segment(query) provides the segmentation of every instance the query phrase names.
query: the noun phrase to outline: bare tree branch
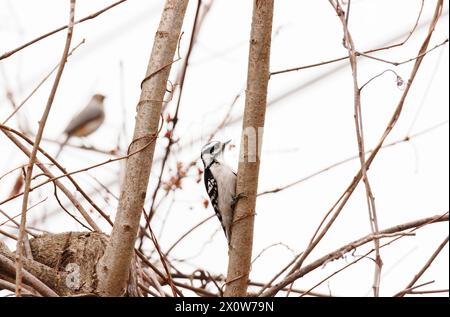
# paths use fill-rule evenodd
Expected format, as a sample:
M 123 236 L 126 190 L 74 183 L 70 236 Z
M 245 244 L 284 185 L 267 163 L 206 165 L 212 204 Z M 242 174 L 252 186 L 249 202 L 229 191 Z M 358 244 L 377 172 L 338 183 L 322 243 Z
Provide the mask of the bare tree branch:
M 368 54 L 380 51 L 387 50 L 404 45 L 411 37 L 417 28 L 421 17 L 424 5 L 424 0 L 421 0 L 421 6 L 414 25 L 410 32 L 409 31 L 405 39 L 398 43 L 369 50 L 362 52 L 357 52 L 357 54 L 367 57 L 372 57 Z M 322 62 L 312 64 L 303 66 L 286 69 L 273 72 L 271 72 L 271 76 L 305 69 L 311 68 L 328 64 L 348 59 L 350 55 L 347 55 L 342 57 Z M 347 24 L 348 20 L 347 18 L 345 22 Z
M 345 14 L 338 1 L 334 2 L 329 0 L 330 4 L 332 5 L 341 21 L 343 26 L 344 38 L 344 43 L 347 48 L 352 72 L 354 99 L 354 115 L 357 139 L 361 168 L 362 178 L 365 186 L 367 203 L 368 207 L 370 224 L 373 236 L 377 236 L 379 231 L 378 224 L 375 202 L 367 172 L 365 153 L 365 145 L 363 127 L 361 100 L 361 89 L 359 88 L 358 79 L 357 57 L 354 42 L 347 25 L 349 12 Z M 383 263 L 380 255 L 378 238 L 374 238 L 375 252 L 375 268 L 373 288 L 375 298 L 379 296 L 379 286 L 381 279 L 381 271 Z
M 10 51 L 6 52 L 0 56 L 0 60 L 7 58 L 25 48 L 47 37 L 57 33 L 69 27 L 69 23 L 68 25 L 63 26 L 56 29 L 38 37 L 22 45 L 17 48 Z M 83 18 L 75 22 L 74 21 L 74 25 L 93 19 L 112 8 L 128 0 L 120 0 L 102 9 Z
M 244 198 L 238 201 L 234 212 L 230 246 L 229 251 L 229 261 L 227 279 L 227 285 L 224 296 L 245 296 L 247 292 L 248 282 L 251 264 L 254 220 L 260 161 L 259 152 L 262 145 L 262 130 L 264 126 L 265 114 L 267 103 L 267 92 L 269 76 L 271 39 L 274 0 L 254 0 L 250 42 L 246 96 L 239 163 L 237 178 L 236 193 Z M 245 136 L 250 130 L 250 135 Z
M 54 184 L 59 188 L 78 210 L 83 217 L 94 230 L 100 232 L 100 229 L 80 203 L 70 191 L 58 180 L 54 180 Z M 3 126 L 0 126 L 1 130 L 23 153 L 29 157 L 31 156 L 31 152 L 21 143 L 15 137 L 9 130 L 3 128 Z M 36 158 L 35 163 L 41 171 L 42 170 L 44 174 L 51 178 L 54 177 L 48 168 L 38 160 Z M 96 206 L 86 193 L 82 190 L 76 182 L 69 176 L 69 178 L 77 189 L 94 207 Z M 47 153 L 38 146 L 38 150 L 42 153 Z M 58 164 L 56 164 L 59 168 L 65 170 Z M 53 158 L 53 163 L 57 163 Z M 25 138 L 26 142 L 30 139 Z M 34 188 L 30 187 L 30 191 Z
M 402 297 L 410 291 L 414 286 L 414 285 L 429 267 L 434 260 L 442 250 L 447 244 L 449 241 L 449 236 L 447 236 L 439 246 L 421 269 L 414 277 L 411 281 L 405 288 L 403 291 L 401 291 L 394 295 L 394 297 Z
M 413 228 L 411 232 L 430 224 L 440 222 L 449 221 L 449 216 L 447 211 L 445 214 L 433 216 L 394 226 L 384 230 L 380 230 L 377 236 L 370 234 L 364 237 L 351 242 L 340 248 L 323 256 L 297 271 L 292 274 L 287 276 L 283 281 L 270 288 L 265 292 L 260 295 L 264 297 L 274 296 L 279 289 L 279 285 L 285 286 L 292 283 L 294 281 L 299 278 L 329 262 L 340 258 L 349 252 L 367 243 L 372 241 L 376 238 L 388 237 L 393 236 L 390 234 L 401 233 L 406 230 Z M 409 234 L 405 233 L 394 239 L 399 239 L 399 238 Z M 373 251 L 372 249 L 367 255 Z
M 116 217 L 112 233 L 104 255 L 100 260 L 97 270 L 99 281 L 98 289 L 100 294 L 104 296 L 122 296 L 127 281 L 129 268 L 134 251 L 134 245 L 139 225 L 141 213 L 145 199 L 155 146 L 153 141 L 146 149 L 128 158 L 125 175 Z M 145 79 L 142 83 L 142 90 L 137 109 L 136 121 L 133 139 L 129 149 L 131 151 L 156 138 L 167 81 L 176 49 L 188 1 L 184 0 L 167 0 L 161 18 L 160 24 L 155 36 L 154 43 Z
M 27 96 L 14 110 L 2 123 L 2 125 L 5 125 L 22 107 L 34 94 L 45 82 L 53 73 L 54 71 L 58 69 L 58 68 L 61 63 L 61 61 L 49 72 Z M 83 44 L 86 43 L 84 39 L 77 45 L 68 53 L 67 57 L 70 57 L 75 50 Z
M 38 279 L 32 274 L 26 270 L 21 266 L 21 279 L 23 279 L 25 283 L 31 286 L 43 296 L 55 297 L 59 296 L 53 290 Z M 12 260 L 1 254 L 0 255 L 0 270 L 12 274 L 15 272 L 17 277 L 17 267 Z M 21 284 L 20 289 L 20 293 L 23 286 Z M 16 285 L 16 294 L 17 292 L 17 283 Z
M 306 258 L 323 238 L 339 215 L 353 193 L 362 177 L 362 173 L 360 169 L 351 183 L 337 201 L 327 213 L 319 226 L 305 251 L 302 254 L 288 275 L 293 275 L 295 271 L 298 271 Z M 367 160 L 366 167 L 369 168 L 385 141 L 387 137 L 393 129 L 398 120 L 403 109 L 404 104 L 412 84 L 423 60 L 424 56 L 421 56 L 416 60 L 405 88 L 394 112 L 382 136 L 375 147 L 373 151 Z M 435 10 L 433 18 L 430 24 L 428 33 L 419 51 L 418 57 L 419 56 L 426 51 L 436 25 L 440 17 L 442 10 L 443 2 L 442 0 L 438 0 Z M 273 287 L 270 292 L 265 292 L 266 295 L 270 294 L 274 295 L 280 289 L 290 283 L 285 284 L 289 277 L 282 282 Z M 328 217 L 335 209 L 335 211 L 331 218 L 321 231 L 319 232 L 320 229 Z
M 28 203 L 29 193 L 33 169 L 36 160 L 36 156 L 43 133 L 47 119 L 49 115 L 58 86 L 66 63 L 69 51 L 73 33 L 75 6 L 75 0 L 70 0 L 70 14 L 69 23 L 65 45 L 57 73 L 44 111 L 39 123 L 39 127 L 36 136 L 26 172 L 22 208 L 22 214 L 20 224 L 19 236 L 17 241 L 16 258 L 17 263 L 16 272 L 16 296 L 21 296 L 22 267 L 22 260 L 24 245 L 23 245 L 25 233 L 26 214 Z

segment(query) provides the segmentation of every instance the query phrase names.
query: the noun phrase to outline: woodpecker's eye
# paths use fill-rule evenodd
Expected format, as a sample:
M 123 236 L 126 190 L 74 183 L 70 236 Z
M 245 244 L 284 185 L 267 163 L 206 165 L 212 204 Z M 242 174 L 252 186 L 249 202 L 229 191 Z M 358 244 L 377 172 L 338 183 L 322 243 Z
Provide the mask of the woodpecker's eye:
M 214 147 L 211 147 L 210 152 L 210 154 L 213 154 L 214 150 Z

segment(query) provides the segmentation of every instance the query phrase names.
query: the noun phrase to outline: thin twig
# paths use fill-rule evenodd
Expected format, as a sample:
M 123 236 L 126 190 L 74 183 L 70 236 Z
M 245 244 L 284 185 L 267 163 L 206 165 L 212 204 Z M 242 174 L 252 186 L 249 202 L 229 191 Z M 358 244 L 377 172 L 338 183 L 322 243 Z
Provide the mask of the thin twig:
M 244 89 L 241 89 L 238 94 L 235 95 L 232 102 L 229 107 L 227 112 L 224 117 L 222 121 L 219 125 L 210 135 L 207 142 L 209 142 L 214 138 L 216 134 L 224 128 L 228 121 L 231 116 L 232 111 L 235 105 L 241 96 Z
M 368 207 L 371 230 L 373 235 L 377 236 L 379 231 L 378 224 L 375 202 L 367 172 L 365 153 L 365 146 L 362 117 L 361 96 L 361 90 L 358 83 L 357 57 L 354 42 L 347 25 L 344 13 L 338 1 L 334 2 L 329 0 L 330 4 L 332 5 L 340 19 L 343 26 L 345 45 L 348 51 L 350 64 L 352 71 L 354 102 L 354 115 L 357 139 L 362 176 L 366 192 L 366 198 Z M 381 271 L 383 263 L 380 255 L 378 238 L 374 238 L 375 252 L 375 270 L 373 288 L 375 297 L 379 297 L 379 292 L 381 277 Z
M 399 86 L 399 83 L 403 81 L 400 80 L 401 78 L 395 71 L 391 69 L 388 69 L 374 76 L 367 81 L 359 88 L 360 90 L 360 91 L 371 82 L 377 78 L 381 77 L 383 75 L 388 72 L 392 72 L 395 76 L 396 75 L 397 82 L 397 86 Z
M 69 143 L 66 143 L 65 147 L 69 147 L 78 149 L 88 151 L 104 154 L 108 155 L 117 156 L 124 155 L 124 153 L 117 148 L 113 148 L 109 150 L 104 149 L 100 149 L 93 146 L 80 144 L 79 145 L 68 142 Z M 43 138 L 44 141 L 56 144 L 61 145 L 61 141 L 55 140 L 56 139 L 47 138 Z
M 84 209 L 80 203 L 75 197 L 62 183 L 55 179 L 55 184 L 63 191 L 66 196 L 73 204 L 79 211 L 83 217 L 96 232 L 101 232 L 100 228 L 97 225 L 89 215 L 87 211 Z M 11 129 L 7 129 L 3 126 L 0 125 L 0 128 L 5 135 L 27 156 L 30 157 L 31 153 L 11 132 Z M 49 169 L 46 168 L 40 161 L 36 159 L 35 163 L 43 172 L 45 174 L 52 178 L 53 176 Z M 86 199 L 92 203 L 95 209 L 95 205 L 90 199 L 88 195 L 81 190 L 77 183 L 73 181 L 73 183 L 75 186 Z M 39 147 L 38 146 L 38 151 L 49 157 L 48 154 Z M 26 140 L 30 141 L 30 144 L 34 144 L 32 141 L 25 137 Z M 53 158 L 53 163 L 57 162 Z M 59 163 L 56 165 L 60 167 Z M 30 191 L 33 189 L 30 187 Z
M 426 294 L 443 293 L 448 293 L 449 291 L 449 289 L 442 289 L 438 290 L 432 290 L 416 291 L 409 291 L 408 294 Z
M 142 252 L 137 249 L 134 249 L 135 253 L 141 260 L 144 264 L 145 264 L 159 276 L 163 282 L 168 283 L 169 283 L 169 278 L 164 275 L 161 271 L 146 258 Z M 175 287 L 175 290 L 179 296 L 183 297 L 183 295 L 179 289 Z M 176 285 L 175 282 L 174 280 L 174 285 Z
M 290 188 L 321 174 L 339 166 L 349 162 L 360 157 L 357 154 L 332 164 L 313 173 L 303 177 L 293 182 L 283 186 L 267 190 L 259 193 L 258 196 L 276 193 Z M 382 150 L 383 149 L 397 145 L 402 143 L 409 142 L 413 139 L 417 137 L 421 136 L 445 125 L 449 123 L 448 119 L 444 121 L 425 129 L 413 134 L 409 134 L 402 138 L 382 146 Z M 373 149 L 365 151 L 365 154 L 369 154 L 373 152 Z
M 88 167 L 71 172 L 70 173 L 63 167 L 52 157 L 40 147 L 37 149 L 65 174 L 57 176 L 52 176 L 47 180 L 29 189 L 32 190 L 50 182 L 54 182 L 63 177 L 67 177 L 87 201 L 112 225 L 112 221 L 110 220 L 109 216 L 104 213 L 81 188 L 71 175 L 73 175 L 117 161 L 126 159 L 144 150 L 154 142 L 162 127 L 162 124 L 155 136 L 151 137 L 149 141 L 140 148 L 124 156 L 118 157 L 113 159 L 109 159 L 100 163 L 92 165 Z M 29 155 L 28 151 L 10 134 L 12 133 L 16 134 L 30 144 L 33 145 L 33 142 L 23 134 L 9 127 L 0 125 L 0 129 L 27 155 Z M 45 174 L 52 175 L 50 171 L 43 166 L 40 162 L 38 165 Z M 23 194 L 22 192 L 1 202 L 0 205 Z M 98 227 L 93 223 L 89 222 L 85 215 L 83 215 L 92 227 L 93 226 L 94 230 L 99 231 Z
M 419 23 L 420 18 L 423 10 L 424 4 L 424 0 L 422 0 L 420 9 L 417 18 L 413 27 L 404 40 L 399 43 L 368 50 L 363 52 L 364 54 L 368 54 L 384 50 L 390 49 L 404 45 L 410 38 L 415 31 Z M 309 65 L 292 68 L 287 69 L 273 72 L 270 73 L 271 76 L 300 70 L 311 68 L 336 62 L 345 60 L 350 57 L 347 55 L 342 57 L 322 62 L 316 63 Z
M 429 281 L 424 283 L 421 283 L 421 284 L 410 287 L 404 290 L 405 293 L 408 294 L 412 291 L 414 291 L 414 290 L 422 287 L 425 286 L 432 284 L 436 281 L 434 280 Z M 394 295 L 394 297 L 399 297 L 395 295 Z
M 319 234 L 312 240 L 289 274 L 284 280 L 265 292 L 266 296 L 276 294 L 277 291 L 291 282 L 286 281 L 290 281 L 295 276 L 294 271 L 298 271 L 307 257 L 326 234 L 343 209 L 353 193 L 362 177 L 362 173 L 360 169 L 351 183 L 333 206 L 327 213 L 322 223 L 324 222 L 328 215 L 335 211 L 331 218 Z M 414 80 L 424 57 L 423 55 L 416 60 L 402 95 L 392 116 L 383 134 L 374 150 L 368 159 L 366 163 L 368 169 L 378 153 L 384 142 L 396 124 L 402 112 L 405 101 Z M 442 12 L 443 0 L 438 0 L 435 9 L 434 15 L 430 24 L 428 33 L 419 51 L 418 55 L 426 51 L 435 27 Z
M 15 224 L 17 228 L 20 228 L 20 224 L 17 222 L 4 211 L 1 209 L 0 208 L 0 213 L 4 215 L 7 219 Z M 26 232 L 30 235 L 34 237 L 36 237 L 36 235 L 31 232 L 27 229 L 25 227 Z M 0 227 L 2 226 L 1 224 Z
M 384 59 L 368 55 L 364 53 L 358 52 L 357 51 L 357 55 L 364 56 L 364 57 L 378 61 L 396 66 L 397 66 L 408 63 L 417 59 L 418 58 L 423 56 L 427 54 L 441 46 L 447 43 L 449 40 L 447 37 L 445 40 L 426 51 L 412 58 L 410 58 L 400 62 L 391 61 Z
M 448 213 L 447 211 L 444 215 L 439 215 L 414 221 L 404 224 L 392 227 L 386 230 L 383 230 L 379 233 L 378 238 L 383 238 L 396 237 L 379 247 L 382 248 L 391 244 L 401 238 L 406 236 L 410 236 L 415 231 L 429 224 L 449 220 Z M 334 272 L 309 289 L 305 294 L 305 295 L 338 273 L 344 270 L 363 259 L 368 257 L 376 249 L 371 249 L 371 250 L 337 271 Z M 351 249 L 344 250 L 346 249 L 341 248 L 334 252 L 327 255 L 328 256 L 334 254 L 334 256 L 339 255 L 339 252 L 343 251 L 338 258 L 343 256 L 346 253 L 357 249 L 355 248 L 372 240 L 363 242 L 372 235 L 366 237 L 355 241 L 347 245 L 346 248 L 351 247 Z M 323 262 L 319 265 L 321 266 L 337 258 L 334 257 L 329 259 L 323 257 L 302 269 L 302 276 L 314 269 L 318 262 Z M 401 232 L 408 229 L 412 229 L 408 232 Z
M 253 265 L 256 261 L 258 259 L 267 251 L 272 248 L 278 246 L 282 246 L 287 249 L 293 253 L 294 253 L 294 250 L 284 243 L 280 242 L 278 242 L 270 245 L 262 249 L 256 257 L 252 260 L 251 265 Z
M 22 270 L 23 265 L 22 261 L 23 251 L 23 244 L 25 232 L 26 214 L 28 199 L 34 163 L 35 163 L 37 151 L 42 137 L 46 122 L 49 115 L 58 86 L 67 60 L 73 33 L 75 5 L 75 0 L 70 0 L 70 16 L 66 40 L 60 64 L 44 111 L 39 123 L 39 127 L 35 139 L 33 148 L 30 156 L 25 178 L 24 193 L 22 207 L 22 213 L 19 234 L 19 239 L 17 243 L 16 258 L 17 262 L 16 271 L 16 296 L 20 298 L 21 294 Z
M 439 71 L 443 56 L 444 56 L 445 49 L 444 48 L 440 50 L 439 55 L 436 60 L 435 64 L 431 72 L 431 76 L 430 78 L 425 81 L 427 81 L 427 85 L 423 94 L 421 98 L 420 104 L 415 112 L 414 117 L 410 125 L 409 126 L 407 134 L 411 134 L 410 133 L 413 129 L 420 115 L 422 110 L 426 103 L 426 100 L 428 96 L 432 86 L 433 86 L 436 75 Z
M 40 204 L 46 201 L 48 199 L 46 198 L 43 199 L 37 202 L 31 206 L 27 209 L 27 213 L 29 211 Z M 18 213 L 18 214 L 14 216 L 0 224 L 0 227 L 8 223 L 14 219 L 22 215 L 20 214 L 22 213 Z M 19 226 L 20 228 L 20 225 Z
M 167 275 L 167 280 L 169 284 L 171 287 L 173 294 L 175 298 L 177 294 L 176 289 L 173 283 L 173 280 L 170 273 L 169 269 L 167 265 L 168 260 L 167 259 L 164 255 L 161 250 L 158 242 L 150 226 L 148 226 L 148 229 L 150 233 L 152 242 L 153 242 L 154 246 L 158 253 L 160 257 L 161 263 L 162 263 Z M 143 213 L 145 216 L 145 211 Z M 147 223 L 149 223 L 148 220 Z
M 69 23 L 68 25 L 63 26 L 56 29 L 38 37 L 10 51 L 6 52 L 0 56 L 0 60 L 7 58 L 25 48 L 47 37 L 57 33 L 69 27 Z M 83 18 L 75 22 L 74 21 L 74 25 L 93 19 L 112 8 L 128 0 L 120 0 L 102 9 Z
M 46 81 L 53 73 L 56 69 L 58 69 L 61 63 L 61 60 L 38 84 L 30 93 L 14 110 L 2 123 L 4 125 L 19 111 L 22 107 L 35 93 Z M 76 49 L 82 45 L 82 44 L 86 42 L 84 38 L 80 43 L 73 48 L 68 54 L 67 57 L 70 57 Z
M 291 284 L 292 282 L 301 277 L 331 261 L 341 258 L 347 253 L 371 241 L 376 237 L 371 234 L 347 244 L 340 248 L 323 256 L 304 267 L 287 276 L 282 282 L 280 282 L 265 292 L 262 292 L 270 286 L 265 285 L 258 295 L 263 297 L 274 296 L 277 292 L 287 285 Z M 433 223 L 441 222 L 450 220 L 449 219 L 448 211 L 443 214 L 425 218 L 394 226 L 379 232 L 378 238 L 392 236 L 393 233 L 402 233 L 390 241 L 379 247 L 381 248 L 390 244 L 405 236 L 408 236 L 417 230 Z M 375 250 L 372 250 L 363 256 L 365 257 Z M 403 231 L 407 230 L 411 229 L 409 232 L 403 233 Z M 281 284 L 283 286 L 279 288 Z
M 442 250 L 445 247 L 449 240 L 449 236 L 447 236 L 439 246 L 421 269 L 408 284 L 403 291 L 401 291 L 394 295 L 394 297 L 403 297 L 414 285 L 418 280 L 430 266 L 435 259 Z
M 182 240 L 196 229 L 205 223 L 209 220 L 215 217 L 215 215 L 211 215 L 200 222 L 191 228 L 185 233 L 176 241 L 175 241 L 170 248 L 166 251 L 165 256 L 167 257 L 169 254 Z
M 183 92 L 184 84 L 189 63 L 190 57 L 192 53 L 195 42 L 195 40 L 198 35 L 198 31 L 200 28 L 208 11 L 209 11 L 209 7 L 206 7 L 203 15 L 199 18 L 200 9 L 202 6 L 202 1 L 198 0 L 194 19 L 192 27 L 191 35 L 188 49 L 182 68 L 180 75 L 179 92 L 175 113 L 171 120 L 173 124 L 169 133 L 168 134 L 168 143 L 162 162 L 157 184 L 151 197 L 151 204 L 149 210 L 149 222 L 153 217 L 155 211 L 154 207 L 156 200 L 156 198 L 161 186 L 163 176 L 168 158 L 170 156 L 171 150 L 172 145 L 175 143 L 173 139 L 174 136 L 174 132 L 178 122 L 178 115 L 181 103 Z M 149 226 L 147 223 L 147 229 Z
M 13 240 L 17 241 L 18 239 L 19 238 L 15 235 L 7 232 L 0 229 L 0 234 L 1 234 Z

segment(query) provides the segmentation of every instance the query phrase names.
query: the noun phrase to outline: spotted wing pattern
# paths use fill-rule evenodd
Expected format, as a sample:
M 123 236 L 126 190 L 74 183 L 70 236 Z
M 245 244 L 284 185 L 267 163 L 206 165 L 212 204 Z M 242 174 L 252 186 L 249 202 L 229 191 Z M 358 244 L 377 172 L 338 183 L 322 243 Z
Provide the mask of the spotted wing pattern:
M 218 188 L 217 183 L 212 174 L 209 168 L 208 167 L 205 171 L 204 176 L 205 186 L 208 194 L 210 198 L 211 203 L 220 222 L 225 233 L 225 229 L 222 222 L 222 216 L 219 209 L 218 204 Z

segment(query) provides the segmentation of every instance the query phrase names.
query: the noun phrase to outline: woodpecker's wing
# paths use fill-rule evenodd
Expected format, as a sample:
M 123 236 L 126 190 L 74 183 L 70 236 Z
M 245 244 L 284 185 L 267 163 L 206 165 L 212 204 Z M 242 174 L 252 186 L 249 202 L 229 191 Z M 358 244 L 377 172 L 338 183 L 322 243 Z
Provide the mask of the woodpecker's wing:
M 223 225 L 222 220 L 222 216 L 219 209 L 218 204 L 219 193 L 218 192 L 218 187 L 217 183 L 212 174 L 209 168 L 207 168 L 204 172 L 204 180 L 206 189 L 208 194 L 210 198 L 211 203 L 216 214 L 219 220 L 226 235 L 226 231 L 224 226 Z
M 104 112 L 102 108 L 98 106 L 96 106 L 90 103 L 90 104 L 72 119 L 64 131 L 66 133 L 69 135 L 71 134 L 87 123 L 98 119 L 104 116 Z

